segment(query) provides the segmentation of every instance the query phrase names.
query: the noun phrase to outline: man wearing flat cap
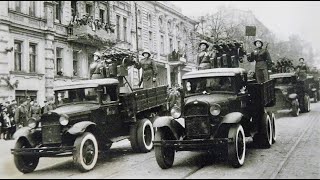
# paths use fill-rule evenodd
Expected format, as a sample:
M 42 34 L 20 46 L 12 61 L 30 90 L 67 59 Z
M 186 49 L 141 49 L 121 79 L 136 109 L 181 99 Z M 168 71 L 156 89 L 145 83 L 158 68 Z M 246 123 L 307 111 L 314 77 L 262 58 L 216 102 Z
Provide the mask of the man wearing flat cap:
M 302 79 L 306 79 L 307 78 L 308 68 L 305 62 L 304 63 L 304 58 L 299 58 L 299 64 L 296 68 L 298 76 L 298 77 Z
M 267 49 L 266 48 L 262 48 L 263 46 L 263 41 L 260 39 L 256 39 L 253 43 L 256 47 L 253 52 L 249 55 L 248 60 L 250 62 L 256 61 L 255 67 L 255 71 L 256 77 L 258 83 L 262 83 L 268 80 L 269 80 L 269 75 L 268 70 L 270 67 L 270 65 L 272 62 L 270 55 Z

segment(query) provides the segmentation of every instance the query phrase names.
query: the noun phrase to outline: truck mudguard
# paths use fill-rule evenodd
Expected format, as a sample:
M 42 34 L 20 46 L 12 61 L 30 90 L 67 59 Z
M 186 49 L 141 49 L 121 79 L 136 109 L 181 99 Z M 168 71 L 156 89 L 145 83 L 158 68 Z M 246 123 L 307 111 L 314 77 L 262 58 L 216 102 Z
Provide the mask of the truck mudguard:
M 239 112 L 233 112 L 231 113 L 230 113 L 225 116 L 224 117 L 222 121 L 222 123 L 228 124 L 233 123 L 239 123 L 241 120 L 243 116 L 243 114 Z
M 96 124 L 92 122 L 88 121 L 82 121 L 84 122 L 80 122 L 73 125 L 68 131 L 68 133 L 73 134 L 71 135 L 76 135 L 84 133 L 88 127 L 92 125 L 95 126 L 96 126 Z
M 168 127 L 172 132 L 176 139 L 179 139 L 180 137 L 183 133 L 185 129 L 181 124 L 172 117 L 170 116 L 164 116 L 156 118 L 153 124 L 153 127 L 158 128 Z
M 34 136 L 33 138 L 33 135 L 35 131 L 36 130 L 29 128 L 31 127 L 23 127 L 19 129 L 14 133 L 13 137 L 16 141 L 17 140 L 21 138 L 26 138 L 32 147 L 35 147 L 37 145 L 37 141 L 36 143 Z

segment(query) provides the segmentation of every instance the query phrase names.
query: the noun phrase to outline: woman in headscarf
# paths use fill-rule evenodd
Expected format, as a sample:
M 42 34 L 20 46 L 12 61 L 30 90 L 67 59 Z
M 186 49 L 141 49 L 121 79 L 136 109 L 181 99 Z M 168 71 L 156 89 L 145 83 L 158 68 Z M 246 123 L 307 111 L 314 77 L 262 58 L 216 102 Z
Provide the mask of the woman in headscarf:
M 143 69 L 143 73 L 142 78 L 139 83 L 139 87 L 143 81 L 143 84 L 144 88 L 152 88 L 156 86 L 156 79 L 158 72 L 157 67 L 155 61 L 151 58 L 151 54 L 149 50 L 145 49 L 142 53 L 142 57 L 143 56 L 145 57 L 139 61 L 141 62 L 137 62 L 134 66 L 138 69 L 142 68 Z

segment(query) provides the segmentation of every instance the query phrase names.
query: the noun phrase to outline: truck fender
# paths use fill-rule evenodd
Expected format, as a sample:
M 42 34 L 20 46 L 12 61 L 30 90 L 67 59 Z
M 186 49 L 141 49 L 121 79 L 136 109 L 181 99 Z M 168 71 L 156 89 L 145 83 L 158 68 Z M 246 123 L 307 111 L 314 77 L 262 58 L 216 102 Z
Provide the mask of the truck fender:
M 183 133 L 185 129 L 182 124 L 177 121 L 177 120 L 170 116 L 164 116 L 156 118 L 153 124 L 153 127 L 161 129 L 161 128 L 168 127 L 171 131 L 175 137 L 177 139 L 181 138 L 180 137 Z
M 224 117 L 222 121 L 222 123 L 228 124 L 239 123 L 243 117 L 243 114 L 239 112 L 233 112 L 231 113 L 230 113 L 225 116 Z
M 18 140 L 21 138 L 25 138 L 29 142 L 32 147 L 35 147 L 37 144 L 35 140 L 35 138 L 33 138 L 33 135 L 35 131 L 34 131 L 29 127 L 23 127 L 19 129 L 14 133 L 13 138 L 13 139 Z
M 73 125 L 67 132 L 73 135 L 78 135 L 84 133 L 89 126 L 94 126 L 95 128 L 96 124 L 95 123 L 88 121 L 82 121 L 84 122 L 80 122 Z

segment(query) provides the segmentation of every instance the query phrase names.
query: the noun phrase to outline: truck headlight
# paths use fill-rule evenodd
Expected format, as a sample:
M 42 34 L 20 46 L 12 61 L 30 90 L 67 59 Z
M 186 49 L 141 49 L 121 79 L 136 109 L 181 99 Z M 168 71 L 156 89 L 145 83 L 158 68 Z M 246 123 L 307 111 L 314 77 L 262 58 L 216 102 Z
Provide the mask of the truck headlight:
M 211 106 L 210 109 L 210 113 L 214 116 L 218 116 L 220 114 L 221 110 L 221 106 L 219 104 L 215 104 Z
M 181 110 L 178 106 L 174 106 L 171 110 L 170 113 L 171 111 L 171 116 L 176 119 L 180 117 L 181 115 Z
M 28 121 L 28 127 L 32 129 L 35 129 L 36 128 L 38 123 L 37 122 L 34 118 L 30 118 Z
M 65 116 L 61 116 L 59 119 L 60 124 L 64 126 L 66 126 L 69 122 L 68 118 Z

